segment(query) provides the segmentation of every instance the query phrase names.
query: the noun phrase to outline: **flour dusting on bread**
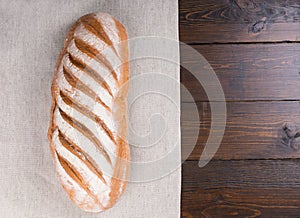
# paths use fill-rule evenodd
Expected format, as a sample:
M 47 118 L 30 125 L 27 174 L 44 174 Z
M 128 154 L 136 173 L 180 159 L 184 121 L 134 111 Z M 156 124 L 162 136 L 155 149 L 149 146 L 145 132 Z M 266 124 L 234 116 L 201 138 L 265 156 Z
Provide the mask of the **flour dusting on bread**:
M 52 104 L 50 125 L 48 135 L 52 154 L 58 175 L 63 187 L 70 198 L 77 206 L 86 211 L 93 212 L 103 211 L 113 206 L 125 190 L 129 174 L 130 153 L 127 138 L 126 107 L 126 98 L 129 75 L 127 34 L 125 28 L 115 19 L 110 15 L 103 13 L 94 13 L 83 16 L 72 26 L 67 35 L 64 47 L 58 59 L 52 86 Z

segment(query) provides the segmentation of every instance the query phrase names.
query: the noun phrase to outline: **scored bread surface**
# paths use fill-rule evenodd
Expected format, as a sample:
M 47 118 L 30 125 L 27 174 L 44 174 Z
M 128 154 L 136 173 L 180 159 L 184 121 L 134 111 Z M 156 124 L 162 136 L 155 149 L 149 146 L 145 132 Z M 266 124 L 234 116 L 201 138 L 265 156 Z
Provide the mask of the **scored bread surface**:
M 67 35 L 64 47 L 58 59 L 52 84 L 52 104 L 50 125 L 48 134 L 51 150 L 55 165 L 61 184 L 72 201 L 83 210 L 91 212 L 100 212 L 113 206 L 125 189 L 129 173 L 130 154 L 127 139 L 126 106 L 126 97 L 128 89 L 129 70 L 128 63 L 128 47 L 126 29 L 110 15 L 102 13 L 94 13 L 83 16 L 72 26 Z

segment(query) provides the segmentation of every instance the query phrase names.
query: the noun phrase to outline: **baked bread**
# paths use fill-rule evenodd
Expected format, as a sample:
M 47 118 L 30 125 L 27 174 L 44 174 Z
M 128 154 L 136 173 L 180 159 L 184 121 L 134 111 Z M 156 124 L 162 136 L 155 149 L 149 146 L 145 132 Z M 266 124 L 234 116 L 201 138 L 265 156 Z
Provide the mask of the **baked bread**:
M 77 206 L 86 211 L 93 212 L 100 212 L 112 207 L 125 190 L 129 172 L 130 153 L 127 138 L 126 107 L 126 99 L 128 88 L 129 73 L 128 58 L 128 40 L 126 31 L 122 24 L 109 15 L 102 13 L 94 13 L 83 16 L 72 26 L 67 35 L 64 47 L 58 59 L 52 84 L 52 101 L 51 118 L 48 136 L 50 143 L 51 151 L 59 178 L 62 185 L 69 197 Z

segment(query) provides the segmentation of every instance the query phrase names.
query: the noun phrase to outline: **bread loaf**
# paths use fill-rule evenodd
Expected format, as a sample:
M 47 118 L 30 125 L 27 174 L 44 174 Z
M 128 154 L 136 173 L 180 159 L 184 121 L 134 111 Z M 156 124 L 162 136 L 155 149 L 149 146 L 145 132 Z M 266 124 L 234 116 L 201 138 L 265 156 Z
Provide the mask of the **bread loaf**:
M 51 118 L 48 136 L 50 143 L 51 151 L 60 182 L 71 200 L 83 210 L 91 212 L 100 212 L 112 207 L 125 190 L 129 172 L 130 153 L 127 138 L 126 107 L 126 98 L 128 87 L 129 72 L 128 59 L 128 47 L 126 29 L 110 15 L 102 13 L 95 13 L 83 16 L 72 26 L 67 35 L 63 49 L 58 59 L 52 84 L 52 101 Z

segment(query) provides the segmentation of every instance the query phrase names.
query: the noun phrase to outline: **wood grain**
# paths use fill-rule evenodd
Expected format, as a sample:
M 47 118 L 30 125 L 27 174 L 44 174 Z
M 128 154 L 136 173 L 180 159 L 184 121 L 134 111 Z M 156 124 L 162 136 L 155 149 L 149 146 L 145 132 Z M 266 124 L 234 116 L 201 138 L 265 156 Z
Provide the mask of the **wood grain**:
M 300 99 L 300 44 L 288 43 L 282 44 L 271 44 L 223 45 L 199 45 L 193 46 L 210 64 L 218 77 L 223 88 L 225 95 L 227 101 L 250 100 L 296 100 Z M 201 76 L 205 66 L 199 65 L 190 51 L 185 50 L 181 52 L 181 57 L 182 67 L 187 66 L 191 68 L 191 72 L 184 68 L 181 71 L 181 82 L 192 95 L 196 101 L 207 101 L 207 98 L 199 82 L 195 79 L 194 74 Z M 182 101 L 187 102 L 188 98 L 182 90 Z M 210 85 L 215 87 L 215 84 Z
M 184 218 L 203 217 L 300 217 L 300 89 L 300 1 L 294 0 L 179 0 L 180 22 L 180 40 L 190 45 L 206 59 L 216 74 L 223 88 L 227 107 L 227 123 L 223 140 L 218 151 L 211 162 L 203 168 L 198 168 L 198 161 L 207 140 L 211 127 L 211 110 L 209 100 L 206 93 L 201 84 L 196 78 L 203 78 L 205 72 L 209 66 L 199 60 L 195 60 L 195 56 L 192 52 L 181 49 L 181 97 L 182 159 L 189 159 L 183 164 L 182 177 L 182 202 L 181 211 Z M 217 87 L 215 83 L 207 81 L 205 85 L 212 88 Z M 216 114 L 217 128 L 221 125 L 219 118 L 220 114 Z
M 300 167 L 299 169 L 300 160 L 244 160 L 242 161 L 214 161 L 202 168 L 197 167 L 197 161 L 188 161 L 183 164 L 183 181 L 182 204 L 182 217 L 196 217 L 258 217 L 299 217 L 300 205 Z
M 299 28 L 300 12 L 299 14 L 300 2 L 297 0 L 236 0 L 213 0 L 209 1 L 195 0 L 182 0 L 179 2 L 180 10 L 180 40 L 187 43 L 212 43 L 217 42 L 221 43 L 238 42 L 258 42 L 299 41 L 300 36 Z
M 223 140 L 214 158 L 218 160 L 243 159 L 270 159 L 293 158 L 300 158 L 300 102 L 296 101 L 272 101 L 268 102 L 227 102 L 227 123 Z M 182 103 L 181 108 L 182 144 L 182 151 L 183 157 L 188 155 L 192 148 L 195 147 L 189 158 L 189 160 L 198 160 L 207 140 L 211 126 L 211 116 L 209 102 L 197 102 L 197 104 L 189 103 Z M 193 115 L 196 111 L 194 110 L 198 110 L 200 121 L 195 119 Z M 217 114 L 216 123 L 219 127 L 218 118 L 219 114 Z M 195 146 L 195 137 L 197 144 Z

